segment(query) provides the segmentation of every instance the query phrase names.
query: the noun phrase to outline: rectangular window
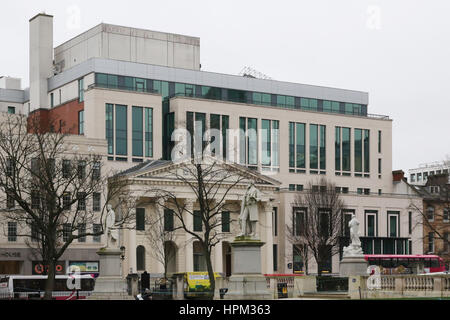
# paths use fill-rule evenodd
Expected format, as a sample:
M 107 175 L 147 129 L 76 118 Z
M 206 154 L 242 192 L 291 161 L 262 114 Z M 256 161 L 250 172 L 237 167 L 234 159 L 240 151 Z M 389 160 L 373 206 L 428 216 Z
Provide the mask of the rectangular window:
M 265 166 L 270 166 L 271 164 L 271 121 L 269 120 L 262 120 L 262 129 L 261 127 L 262 133 L 262 165 Z
M 82 180 L 86 178 L 86 162 L 84 160 L 80 160 L 78 161 L 77 170 L 77 175 L 78 179 Z
M 326 126 L 322 125 L 319 126 L 320 136 L 320 151 L 319 149 L 320 157 L 320 170 L 326 170 Z
M 40 239 L 40 233 L 38 228 L 36 224 L 34 223 L 32 223 L 31 226 L 31 241 L 34 242 L 38 242 Z
M 375 237 L 375 217 L 377 216 L 370 214 L 372 215 L 367 215 L 367 236 L 370 237 Z
M 136 230 L 139 231 L 145 231 L 145 209 L 143 208 L 136 208 Z
M 257 129 L 257 119 L 249 118 L 247 120 L 247 134 L 248 138 L 247 147 L 248 162 L 246 163 L 249 165 L 258 165 L 258 150 Z
M 64 242 L 68 242 L 69 241 L 72 234 L 71 224 L 64 224 L 63 227 L 63 240 Z
M 295 124 L 296 136 L 296 143 L 295 148 L 296 146 L 296 150 L 295 157 L 296 155 L 295 167 L 298 168 L 302 169 L 306 168 L 306 125 L 303 123 L 297 123 Z
M 12 106 L 8 106 L 8 114 L 15 114 L 16 112 L 16 108 Z
M 450 209 L 448 208 L 444 208 L 443 211 L 443 221 L 445 222 L 449 222 L 450 218 Z
M 219 156 L 224 159 L 226 159 L 227 155 L 228 141 L 227 136 L 229 128 L 229 116 L 225 115 L 214 114 L 210 114 L 210 129 L 215 131 L 211 132 L 211 152 L 212 156 Z M 218 138 L 219 141 L 214 140 Z M 212 149 L 213 145 L 215 149 Z M 214 135 L 218 135 L 217 137 Z
M 6 192 L 6 204 L 8 209 L 13 209 L 15 206 L 15 201 L 13 195 L 13 191 L 10 189 L 9 188 Z
M 114 106 L 111 104 L 106 104 L 106 133 L 106 139 L 108 143 L 108 154 L 112 155 L 113 153 L 114 155 Z
M 272 220 L 273 236 L 276 237 L 278 236 L 278 208 L 274 207 L 273 209 L 272 216 Z
M 31 196 L 31 205 L 32 209 L 40 209 L 40 204 L 41 200 L 39 191 L 35 190 L 36 191 L 32 191 Z
M 350 237 L 350 231 L 349 222 L 351 221 L 354 211 L 344 211 L 343 214 L 343 236 L 348 237 Z
M 360 129 L 355 129 L 354 132 L 354 144 L 355 154 L 354 153 L 355 160 L 355 169 L 354 167 L 355 172 L 360 173 L 363 171 L 362 165 L 363 165 L 363 153 L 362 146 L 363 148 L 362 137 L 362 130 Z
M 366 173 L 370 173 L 370 130 L 364 130 L 364 172 Z
M 318 146 L 318 125 L 312 124 L 310 126 L 310 168 L 313 169 L 318 169 L 318 155 L 319 151 Z
M 258 166 L 258 142 L 257 135 L 258 137 L 257 128 L 257 119 L 253 118 L 246 118 L 240 117 L 240 160 L 241 164 L 251 166 Z
M 331 215 L 329 211 L 321 210 L 319 212 L 319 219 L 320 235 L 324 237 L 325 238 L 329 237 L 331 233 Z
M 165 209 L 164 212 L 164 231 L 166 232 L 170 232 L 174 231 L 174 212 L 171 210 Z
M 342 159 L 341 152 L 341 127 L 336 127 L 335 130 L 335 170 L 337 171 L 341 171 L 341 163 Z
M 93 233 L 99 233 L 101 232 L 101 228 L 102 228 L 101 224 L 94 224 L 93 227 Z M 101 235 L 97 235 L 93 236 L 93 242 L 97 243 L 101 242 Z
M 66 210 L 70 211 L 71 209 L 71 194 L 67 192 L 63 194 L 63 209 Z
M 428 253 L 434 253 L 434 232 L 430 232 L 428 235 Z
M 53 108 L 54 108 L 54 93 L 51 93 L 50 96 L 50 107 Z
M 381 153 L 382 147 L 382 131 L 378 131 L 378 153 Z
M 347 171 L 347 172 L 351 171 L 351 139 L 351 129 L 349 128 L 342 128 L 342 171 Z
M 120 155 L 125 156 L 128 154 L 127 135 L 127 106 L 123 105 L 116 105 L 116 120 L 115 124 L 116 136 L 116 155 Z
M 382 159 L 378 159 L 378 174 L 381 175 L 382 173 Z
M 389 236 L 392 237 L 397 237 L 398 220 L 398 216 L 394 215 L 390 215 L 389 218 Z
M 274 271 L 278 271 L 278 247 L 275 243 L 273 246 L 273 269 Z
M 86 193 L 82 192 L 78 192 L 80 193 L 77 193 L 77 197 L 78 201 L 77 208 L 78 211 L 82 211 L 86 210 Z
M 230 231 L 230 212 L 222 212 L 222 232 L 229 233 Z
M 78 114 L 78 134 L 80 135 L 84 135 L 84 110 L 80 110 Z
M 71 177 L 71 161 L 69 160 L 63 160 L 62 165 L 62 175 L 64 179 L 67 179 Z
M 85 237 L 86 231 L 86 224 L 80 224 L 78 227 L 78 233 L 79 239 L 78 237 L 78 242 L 82 243 L 86 242 L 86 235 Z
M 153 156 L 153 109 L 151 108 L 145 108 L 145 156 L 148 157 L 152 158 Z
M 199 211 L 194 211 L 194 232 L 202 232 L 202 219 L 201 212 Z
M 95 182 L 96 181 L 100 180 L 101 176 L 101 163 L 97 161 L 95 161 L 92 166 L 92 178 Z
M 410 235 L 412 232 L 412 212 L 408 212 L 408 231 Z
M 84 100 L 84 79 L 79 79 L 78 82 L 78 95 L 79 99 L 78 100 L 79 102 L 83 102 Z
M 134 106 L 132 108 L 132 152 L 133 156 L 138 157 L 143 157 L 143 108 Z
M 295 209 L 294 212 L 293 222 L 294 224 L 293 226 L 294 236 L 303 236 L 305 231 L 306 214 L 306 210 L 302 209 Z
M 266 167 L 279 168 L 279 121 L 275 120 L 262 120 L 262 165 Z
M 222 153 L 223 159 L 227 159 L 228 153 L 227 154 L 228 148 L 228 140 L 229 120 L 229 116 L 227 115 L 222 115 Z
M 99 193 L 93 193 L 93 210 L 94 212 L 98 212 L 101 211 L 101 194 Z
M 17 240 L 17 223 L 15 222 L 8 222 L 8 242 L 16 242 Z
M 367 211 L 365 212 L 366 220 L 366 235 L 369 237 L 376 237 L 378 233 L 377 230 L 377 216 L 376 212 L 371 211 Z

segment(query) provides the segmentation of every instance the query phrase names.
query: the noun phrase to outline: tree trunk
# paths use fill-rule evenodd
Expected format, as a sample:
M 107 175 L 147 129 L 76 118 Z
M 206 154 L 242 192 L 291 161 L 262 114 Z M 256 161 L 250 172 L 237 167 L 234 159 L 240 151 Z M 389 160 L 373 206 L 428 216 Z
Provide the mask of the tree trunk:
M 45 259 L 49 261 L 44 261 L 44 264 L 48 266 L 47 277 L 47 279 L 45 285 L 45 289 L 44 300 L 52 300 L 53 296 L 52 295 L 54 288 L 55 280 L 55 276 L 56 274 L 55 269 L 56 265 L 54 260 L 50 258 L 51 259 Z
M 209 293 L 207 297 L 208 300 L 212 300 L 214 299 L 215 289 L 215 278 L 211 260 L 211 253 L 207 249 L 203 251 L 206 253 L 204 253 L 207 266 L 207 268 L 210 284 L 210 289 Z

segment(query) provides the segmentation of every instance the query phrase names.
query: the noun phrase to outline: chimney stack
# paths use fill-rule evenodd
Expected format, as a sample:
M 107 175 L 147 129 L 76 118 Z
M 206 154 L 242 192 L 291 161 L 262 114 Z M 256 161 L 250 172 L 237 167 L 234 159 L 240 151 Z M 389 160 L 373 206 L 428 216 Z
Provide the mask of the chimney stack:
M 393 180 L 394 182 L 398 182 L 404 180 L 404 178 L 405 172 L 401 170 L 396 170 L 398 171 L 393 171 Z
M 48 92 L 48 86 L 47 79 L 53 75 L 53 16 L 44 13 L 40 13 L 29 20 L 30 62 L 30 112 L 41 109 L 49 109 Z

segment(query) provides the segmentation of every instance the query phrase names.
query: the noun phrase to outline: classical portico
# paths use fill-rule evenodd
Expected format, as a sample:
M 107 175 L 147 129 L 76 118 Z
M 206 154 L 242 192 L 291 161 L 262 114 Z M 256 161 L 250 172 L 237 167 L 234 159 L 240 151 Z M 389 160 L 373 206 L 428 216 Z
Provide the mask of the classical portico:
M 152 216 L 166 217 L 158 223 L 166 223 L 168 218 L 166 211 L 170 209 L 170 204 L 163 203 L 156 190 L 163 190 L 174 195 L 179 203 L 186 208 L 183 221 L 189 230 L 200 230 L 198 224 L 195 220 L 193 215 L 188 213 L 199 210 L 199 204 L 196 195 L 186 183 L 177 179 L 174 170 L 183 170 L 183 164 L 176 164 L 169 161 L 151 161 L 135 167 L 122 173 L 123 177 L 129 180 L 132 195 L 138 198 L 136 207 L 137 219 L 137 230 L 122 230 L 123 236 L 121 246 L 125 246 L 125 258 L 123 262 L 123 269 L 124 275 L 131 273 L 140 273 L 145 270 L 152 274 L 162 275 L 164 271 L 164 264 L 157 257 L 157 250 L 161 251 L 162 246 L 174 254 L 169 259 L 167 267 L 168 273 L 202 271 L 206 271 L 206 267 L 198 241 L 194 236 L 186 232 L 181 228 L 179 219 L 173 217 L 173 225 L 175 230 L 171 239 L 156 246 L 154 242 L 149 240 L 149 235 L 152 231 Z M 257 225 L 257 232 L 264 245 L 261 252 L 261 261 L 262 273 L 273 273 L 273 251 L 272 214 L 275 203 L 275 194 L 280 182 L 238 165 L 221 163 L 220 166 L 232 166 L 231 170 L 237 170 L 244 178 L 228 192 L 217 193 L 217 201 L 225 201 L 227 210 L 223 213 L 222 219 L 229 218 L 229 223 L 217 230 L 220 240 L 213 249 L 211 259 L 214 271 L 226 275 L 231 273 L 231 244 L 240 231 L 238 219 L 241 207 L 241 201 L 249 185 L 252 181 L 261 193 L 261 198 L 258 204 L 259 218 Z M 139 215 L 145 215 L 145 226 L 139 224 L 140 219 Z

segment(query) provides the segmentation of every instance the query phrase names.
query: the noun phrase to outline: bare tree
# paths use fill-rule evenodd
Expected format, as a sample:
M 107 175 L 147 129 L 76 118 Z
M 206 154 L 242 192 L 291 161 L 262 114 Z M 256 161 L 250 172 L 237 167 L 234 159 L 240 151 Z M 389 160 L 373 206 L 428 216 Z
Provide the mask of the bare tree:
M 301 221 L 295 220 L 301 218 L 301 212 L 297 217 L 294 210 L 290 223 L 286 224 L 286 238 L 287 242 L 293 247 L 291 253 L 286 255 L 286 257 L 291 259 L 292 261 L 293 270 L 295 270 L 295 260 L 296 256 L 299 256 L 303 265 L 303 271 L 305 275 L 308 274 L 308 264 L 310 256 L 309 254 L 308 247 L 305 243 L 301 230 L 301 228 L 298 223 Z
M 103 163 L 101 154 L 82 154 L 72 148 L 69 135 L 49 132 L 38 117 L 27 118 L 10 114 L 2 123 L 0 130 L 0 189 L 2 193 L 0 200 L 4 210 L 2 216 L 4 224 L 13 223 L 17 226 L 17 236 L 25 238 L 25 243 L 39 256 L 48 269 L 44 299 L 51 299 L 56 275 L 55 266 L 58 260 L 75 240 L 93 236 L 101 236 L 104 232 L 104 215 L 108 204 L 114 205 L 111 200 L 127 199 L 127 201 L 117 201 L 114 206 L 121 212 L 121 223 L 125 225 L 132 220 L 133 211 L 123 207 L 130 204 L 130 198 L 127 194 L 126 181 L 117 176 L 109 179 L 102 172 Z
M 157 261 L 163 265 L 164 271 L 164 279 L 168 279 L 168 268 L 170 264 L 176 258 L 176 251 L 169 248 L 167 243 L 175 243 L 177 238 L 177 233 L 174 224 L 175 222 L 173 218 L 172 211 L 156 209 L 153 215 L 146 218 L 146 224 L 147 226 L 145 236 L 152 250 L 152 255 Z M 160 206 L 156 202 L 154 206 Z
M 205 260 L 210 282 L 210 291 L 206 299 L 214 299 L 215 283 L 214 272 L 211 258 L 212 250 L 225 236 L 221 231 L 223 223 L 221 216 L 223 212 L 233 212 L 234 208 L 233 204 L 227 201 L 227 197 L 246 180 L 253 179 L 250 175 L 242 175 L 243 170 L 236 165 L 226 164 L 219 160 L 211 158 L 198 162 L 193 159 L 174 165 L 171 171 L 176 181 L 180 182 L 187 187 L 194 196 L 198 209 L 194 211 L 183 198 L 170 191 L 164 190 L 154 190 L 160 203 L 166 210 L 171 210 L 179 223 L 173 230 L 181 229 L 200 243 Z M 201 221 L 202 226 L 200 231 L 194 230 L 194 226 L 189 223 L 193 220 Z
M 318 181 L 308 183 L 306 190 L 297 194 L 292 204 L 294 210 L 297 214 L 292 227 L 289 226 L 293 232 L 292 240 L 297 243 L 305 245 L 305 250 L 309 251 L 311 255 L 317 263 L 319 276 L 321 275 L 327 261 L 334 255 L 339 253 L 340 247 L 340 240 L 342 233 L 342 210 L 344 207 L 344 203 L 340 195 L 336 190 L 335 185 L 323 178 Z

